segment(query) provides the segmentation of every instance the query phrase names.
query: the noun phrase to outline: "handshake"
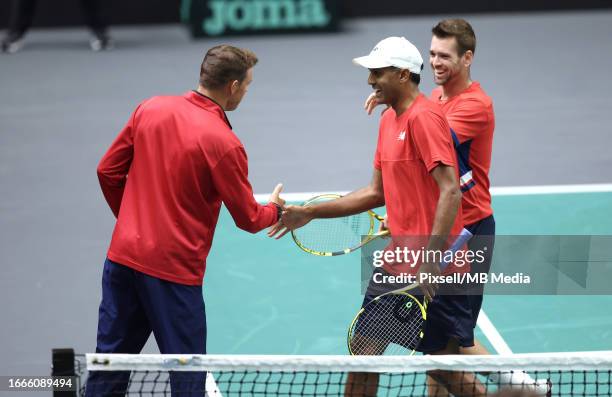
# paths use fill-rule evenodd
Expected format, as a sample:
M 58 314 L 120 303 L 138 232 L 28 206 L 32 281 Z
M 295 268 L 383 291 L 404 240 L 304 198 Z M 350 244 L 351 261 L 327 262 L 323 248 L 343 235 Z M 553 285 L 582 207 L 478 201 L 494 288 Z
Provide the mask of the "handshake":
M 284 205 L 287 203 L 280 196 L 283 186 L 282 184 L 278 184 L 274 189 L 268 201 L 279 205 L 282 209 L 282 215 L 276 224 L 271 227 L 267 233 L 268 236 L 272 238 L 279 239 L 289 232 L 305 225 L 313 219 L 309 212 L 307 207 L 291 205 Z

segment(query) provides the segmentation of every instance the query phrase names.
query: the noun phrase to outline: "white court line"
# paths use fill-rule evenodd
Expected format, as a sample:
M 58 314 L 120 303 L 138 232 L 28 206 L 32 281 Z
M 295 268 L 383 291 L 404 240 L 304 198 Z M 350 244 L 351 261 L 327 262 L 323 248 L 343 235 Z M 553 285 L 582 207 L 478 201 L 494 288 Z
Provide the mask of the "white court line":
M 206 392 L 205 396 L 208 397 L 216 396 L 217 397 L 222 397 L 222 394 L 217 385 L 213 375 L 211 372 L 207 372 L 207 375 L 205 387 Z
M 312 197 L 324 194 L 337 194 L 344 195 L 350 192 L 347 191 L 332 191 L 328 192 L 305 192 L 289 193 L 285 193 L 281 192 L 280 197 L 289 202 L 303 202 Z M 270 194 L 254 194 L 255 198 L 257 202 L 264 203 L 269 200 Z
M 585 193 L 612 192 L 612 184 L 577 184 L 575 185 L 554 185 L 532 186 L 502 187 L 493 187 L 489 190 L 493 196 L 520 195 L 560 194 Z
M 612 192 L 612 183 L 610 184 L 585 184 L 563 185 L 522 186 L 498 187 L 493 187 L 489 190 L 493 196 L 524 195 L 559 194 L 588 193 Z M 314 196 L 327 193 L 342 194 L 349 193 L 345 191 L 329 191 L 327 192 L 310 192 L 288 193 L 281 193 L 281 197 L 287 201 L 296 202 L 304 201 Z M 256 194 L 255 197 L 258 202 L 266 202 L 269 198 L 269 194 Z
M 481 309 L 477 322 L 478 326 L 485 336 L 489 341 L 498 354 L 509 355 L 513 354 L 513 353 L 509 346 L 503 338 L 497 329 L 483 310 Z

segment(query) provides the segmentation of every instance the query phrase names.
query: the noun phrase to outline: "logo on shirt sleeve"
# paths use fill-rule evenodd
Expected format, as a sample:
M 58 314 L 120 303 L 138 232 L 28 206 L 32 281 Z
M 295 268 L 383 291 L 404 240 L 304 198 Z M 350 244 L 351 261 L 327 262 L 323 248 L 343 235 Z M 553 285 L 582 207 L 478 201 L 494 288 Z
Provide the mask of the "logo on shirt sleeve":
M 457 136 L 455 132 L 451 128 L 451 134 L 457 156 L 458 165 L 460 177 L 460 188 L 462 193 L 463 193 L 471 189 L 475 184 L 472 173 L 472 169 L 469 161 L 470 151 L 472 140 L 470 140 L 460 143 Z

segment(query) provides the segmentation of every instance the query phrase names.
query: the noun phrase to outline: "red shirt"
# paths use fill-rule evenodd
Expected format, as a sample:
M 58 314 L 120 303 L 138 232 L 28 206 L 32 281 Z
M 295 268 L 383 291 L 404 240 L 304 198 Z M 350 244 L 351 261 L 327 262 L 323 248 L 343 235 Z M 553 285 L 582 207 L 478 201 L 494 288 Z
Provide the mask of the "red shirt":
M 246 152 L 238 137 L 234 134 L 222 108 L 212 100 L 195 92 L 189 92 L 182 96 L 160 96 L 149 99 L 140 104 L 100 162 L 98 169 L 98 176 L 103 193 L 117 220 L 108 254 L 109 259 L 154 277 L 186 285 L 202 285 L 207 255 L 210 249 L 222 201 L 226 205 L 237 226 L 250 232 L 256 232 L 277 222 L 277 208 L 271 203 L 263 207 L 255 201 L 250 183 L 247 178 L 248 169 Z
M 493 137 L 495 122 L 492 100 L 483 90 L 478 82 L 472 82 L 471 86 L 454 97 L 445 100 L 441 99 L 442 91 L 440 87 L 434 89 L 430 98 L 441 106 L 451 128 L 458 139 L 459 145 L 457 149 L 460 160 L 461 185 L 463 194 L 462 205 L 465 225 L 469 225 L 479 221 L 489 216 L 493 213 L 491 206 L 490 184 L 488 176 L 491 160 Z
M 395 237 L 411 241 L 410 245 L 414 245 L 415 238 L 425 245 L 432 231 L 439 195 L 439 189 L 430 172 L 441 163 L 456 168 L 456 156 L 450 132 L 450 128 L 439 106 L 429 100 L 421 93 L 407 110 L 398 117 L 392 107 L 384 112 L 380 124 L 378 143 L 373 167 L 382 171 L 385 201 L 388 218 L 388 226 Z M 458 236 L 462 229 L 462 218 L 460 210 L 450 234 Z M 395 274 L 400 272 L 386 266 L 385 270 Z M 415 246 L 409 248 L 420 249 Z M 446 270 L 452 270 L 453 266 Z

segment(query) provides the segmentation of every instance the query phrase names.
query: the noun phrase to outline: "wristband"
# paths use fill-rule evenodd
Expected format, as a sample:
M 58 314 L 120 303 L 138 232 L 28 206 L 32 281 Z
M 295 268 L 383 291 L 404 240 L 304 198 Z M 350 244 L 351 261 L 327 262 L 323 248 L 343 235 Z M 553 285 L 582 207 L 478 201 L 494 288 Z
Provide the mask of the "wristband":
M 272 204 L 276 207 L 277 211 L 277 221 L 279 221 L 281 219 L 283 210 L 281 206 L 278 204 L 274 202 L 271 202 L 271 204 Z

